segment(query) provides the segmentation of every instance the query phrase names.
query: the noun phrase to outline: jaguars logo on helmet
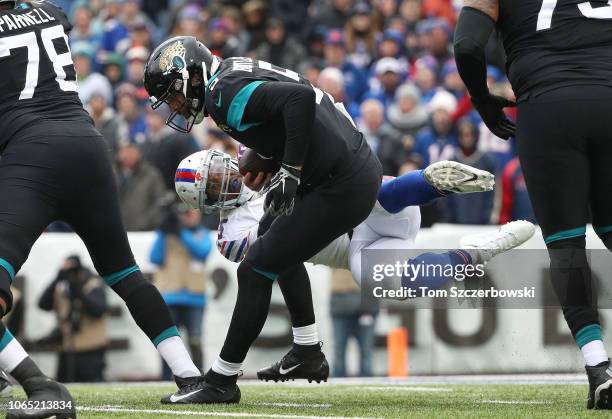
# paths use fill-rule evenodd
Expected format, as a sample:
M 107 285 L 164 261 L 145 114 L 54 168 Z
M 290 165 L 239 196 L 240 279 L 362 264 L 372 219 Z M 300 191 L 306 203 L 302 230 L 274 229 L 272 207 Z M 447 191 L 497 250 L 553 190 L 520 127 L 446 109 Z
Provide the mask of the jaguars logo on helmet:
M 200 123 L 207 114 L 204 108 L 204 92 L 208 81 L 218 69 L 222 60 L 215 56 L 200 42 L 193 36 L 180 36 L 168 39 L 156 48 L 151 55 L 145 67 L 144 85 L 150 97 L 151 105 L 154 109 L 164 104 L 174 103 L 174 109 L 165 123 L 178 131 L 186 133 L 190 131 L 194 124 Z

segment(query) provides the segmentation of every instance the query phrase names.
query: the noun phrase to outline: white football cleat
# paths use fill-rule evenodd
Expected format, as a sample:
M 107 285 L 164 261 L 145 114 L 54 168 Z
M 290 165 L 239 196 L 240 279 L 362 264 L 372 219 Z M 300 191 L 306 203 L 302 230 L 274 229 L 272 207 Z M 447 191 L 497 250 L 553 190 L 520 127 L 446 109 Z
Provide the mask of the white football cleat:
M 439 190 L 457 193 L 463 193 L 484 192 L 494 190 L 495 178 L 493 174 L 487 171 L 477 169 L 461 163 L 452 161 L 441 161 L 430 165 L 424 169 L 424 174 L 426 181 Z
M 496 232 L 468 235 L 463 237 L 460 241 L 460 249 L 466 250 L 471 256 L 474 264 L 481 264 L 487 262 L 494 257 L 499 254 L 519 246 L 524 243 L 532 237 L 535 231 L 535 226 L 530 222 L 523 220 L 508 223 L 500 227 Z

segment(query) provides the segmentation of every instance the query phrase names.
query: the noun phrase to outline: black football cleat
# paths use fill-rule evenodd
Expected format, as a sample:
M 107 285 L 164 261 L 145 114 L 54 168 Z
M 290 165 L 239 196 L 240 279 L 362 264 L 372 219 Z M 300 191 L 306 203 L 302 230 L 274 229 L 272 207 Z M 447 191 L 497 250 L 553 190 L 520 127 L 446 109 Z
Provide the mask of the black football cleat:
M 589 383 L 589 392 L 587 404 L 587 409 L 612 409 L 612 367 L 609 360 L 605 363 L 600 364 L 597 366 L 585 366 Z
M 283 382 L 288 380 L 303 379 L 307 379 L 309 383 L 313 381 L 320 383 L 321 381 L 326 382 L 329 375 L 329 366 L 324 354 L 320 349 L 320 344 L 317 352 L 306 354 L 296 351 L 295 346 L 282 358 L 280 362 L 276 362 L 269 367 L 259 370 L 257 376 L 259 380 L 266 381 Z
M 36 376 L 28 379 L 22 383 L 28 397 L 26 401 L 20 402 L 14 402 L 16 409 L 8 409 L 6 419 L 41 419 L 46 418 L 67 419 L 77 419 L 75 403 L 67 388 L 62 384 L 44 376 Z
M 176 392 L 161 399 L 161 404 L 205 404 L 224 403 L 228 404 L 235 403 L 239 403 L 241 396 L 241 392 L 234 379 L 232 383 L 213 383 L 208 374 L 206 375 L 183 378 L 175 376 L 175 382 L 179 388 Z

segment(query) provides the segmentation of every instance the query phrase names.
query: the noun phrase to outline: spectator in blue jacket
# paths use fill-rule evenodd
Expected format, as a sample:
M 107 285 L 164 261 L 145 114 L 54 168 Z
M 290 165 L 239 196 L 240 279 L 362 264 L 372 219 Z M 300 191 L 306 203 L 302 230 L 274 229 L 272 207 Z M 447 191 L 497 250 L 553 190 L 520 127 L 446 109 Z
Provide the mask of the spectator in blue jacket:
M 343 34 L 338 30 L 332 30 L 327 34 L 325 42 L 324 53 L 326 62 L 326 66 L 338 68 L 343 73 L 345 86 L 346 97 L 347 103 L 354 103 L 361 104 L 368 89 L 368 82 L 366 73 L 351 62 L 347 60 L 345 46 L 345 39 Z
M 429 126 L 418 133 L 416 140 L 416 152 L 422 156 L 423 167 L 442 160 L 449 160 L 454 156 L 457 145 L 457 140 L 456 131 L 452 120 L 452 116 L 456 109 L 457 105 L 457 101 L 453 94 L 443 90 L 440 90 L 434 95 L 429 104 L 429 108 L 431 113 L 431 120 Z
M 210 231 L 200 226 L 201 216 L 197 210 L 190 209 L 181 203 L 171 205 L 165 218 L 156 233 L 156 237 L 150 255 L 151 262 L 158 266 L 159 270 L 154 274 L 154 282 L 169 308 L 175 324 L 186 329 L 190 351 L 195 364 L 201 369 L 203 368 L 202 333 L 202 326 L 206 304 L 206 290 L 207 276 L 205 270 L 205 262 L 212 248 L 212 241 L 210 237 Z M 163 365 L 163 379 L 172 379 L 172 375 L 168 365 Z

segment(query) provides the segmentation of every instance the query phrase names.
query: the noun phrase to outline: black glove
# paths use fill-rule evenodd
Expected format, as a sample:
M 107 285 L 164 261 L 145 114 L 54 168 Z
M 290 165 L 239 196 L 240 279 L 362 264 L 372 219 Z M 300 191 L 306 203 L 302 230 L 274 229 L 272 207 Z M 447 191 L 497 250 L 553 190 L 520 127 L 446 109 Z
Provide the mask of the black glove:
M 301 170 L 283 163 L 280 170 L 272 177 L 265 201 L 266 212 L 273 216 L 290 215 L 293 211 L 295 196 L 300 182 Z
M 507 140 L 515 135 L 516 127 L 515 123 L 507 118 L 507 117 L 503 111 L 504 108 L 516 106 L 516 103 L 499 96 L 491 95 L 476 98 L 472 98 L 472 103 L 481 116 L 484 122 L 491 132 L 502 139 Z

